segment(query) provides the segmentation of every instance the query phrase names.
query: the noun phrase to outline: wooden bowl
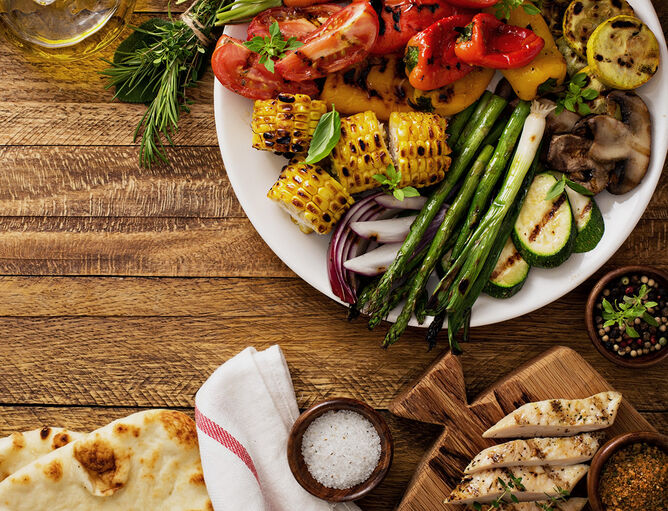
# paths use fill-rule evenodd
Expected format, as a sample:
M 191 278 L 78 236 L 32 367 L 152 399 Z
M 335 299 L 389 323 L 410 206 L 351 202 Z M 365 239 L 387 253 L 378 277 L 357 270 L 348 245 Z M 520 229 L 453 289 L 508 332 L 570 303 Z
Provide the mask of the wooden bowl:
M 596 314 L 595 307 L 596 302 L 599 296 L 610 282 L 617 278 L 627 275 L 640 274 L 645 274 L 656 280 L 660 280 L 664 283 L 664 287 L 668 287 L 668 273 L 658 269 L 646 266 L 625 266 L 609 272 L 602 277 L 593 288 L 590 293 L 587 300 L 585 318 L 587 331 L 592 343 L 599 352 L 606 358 L 616 364 L 624 367 L 633 368 L 639 368 L 652 366 L 660 362 L 668 356 L 668 346 L 667 346 L 656 352 L 636 358 L 630 358 L 622 357 L 606 349 L 599 337 L 594 318 Z
M 393 441 L 389 428 L 381 415 L 368 405 L 360 401 L 348 398 L 336 398 L 315 405 L 302 413 L 293 426 L 288 439 L 287 455 L 290 468 L 294 476 L 301 486 L 313 495 L 329 502 L 341 502 L 359 499 L 378 485 L 388 473 L 393 457 Z M 302 441 L 304 433 L 313 420 L 327 412 L 341 410 L 349 410 L 359 413 L 371 422 L 379 435 L 381 444 L 381 451 L 379 463 L 366 481 L 347 489 L 335 489 L 326 487 L 313 478 L 307 467 L 302 454 Z
M 630 432 L 614 437 L 603 446 L 593 457 L 587 477 L 587 487 L 589 503 L 593 511 L 605 511 L 604 507 L 599 494 L 599 488 L 602 471 L 606 463 L 615 452 L 628 445 L 636 443 L 645 443 L 659 447 L 665 451 L 663 452 L 668 452 L 668 436 L 655 432 Z

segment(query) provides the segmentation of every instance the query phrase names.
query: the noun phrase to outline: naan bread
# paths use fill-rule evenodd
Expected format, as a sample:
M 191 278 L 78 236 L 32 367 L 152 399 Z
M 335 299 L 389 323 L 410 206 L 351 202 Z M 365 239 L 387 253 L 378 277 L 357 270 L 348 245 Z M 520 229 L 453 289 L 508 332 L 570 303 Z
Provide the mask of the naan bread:
M 7 437 L 0 438 L 0 482 L 16 471 L 50 452 L 84 436 L 84 434 L 61 428 L 43 427 L 43 428 L 25 432 L 17 432 Z
M 27 465 L 0 483 L 0 511 L 214 511 L 205 487 L 199 455 L 195 424 L 189 417 L 179 412 L 163 410 L 148 410 L 113 422 Z

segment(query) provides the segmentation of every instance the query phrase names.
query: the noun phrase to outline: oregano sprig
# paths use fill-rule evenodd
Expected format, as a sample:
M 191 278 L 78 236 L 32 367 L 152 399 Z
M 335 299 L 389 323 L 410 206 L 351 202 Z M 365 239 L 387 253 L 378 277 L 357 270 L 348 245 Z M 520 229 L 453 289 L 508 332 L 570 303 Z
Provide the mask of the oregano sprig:
M 655 327 L 659 325 L 654 318 L 647 311 L 647 309 L 657 306 L 657 302 L 651 301 L 642 302 L 648 295 L 647 285 L 643 284 L 636 295 L 632 296 L 625 295 L 621 302 L 615 301 L 614 305 L 610 303 L 607 299 L 603 298 L 602 303 L 603 311 L 602 315 L 605 320 L 604 327 L 611 326 L 617 323 L 619 330 L 624 330 L 629 337 L 639 339 L 640 335 L 632 325 L 636 318 L 640 318 L 650 325 Z
M 411 186 L 407 186 L 399 189 L 399 185 L 401 181 L 401 171 L 396 170 L 393 164 L 389 164 L 386 170 L 385 174 L 376 174 L 372 177 L 382 185 L 387 187 L 387 188 L 397 200 L 402 201 L 408 197 L 416 197 L 420 195 L 417 189 Z
M 495 6 L 495 16 L 499 19 L 509 19 L 512 10 L 521 6 L 527 14 L 532 15 L 539 14 L 541 13 L 541 9 L 533 3 L 525 0 L 500 0 Z
M 279 59 L 285 56 L 287 51 L 295 50 L 304 44 L 295 37 L 291 37 L 286 40 L 283 39 L 278 22 L 274 21 L 269 28 L 270 36 L 255 36 L 249 41 L 243 43 L 245 47 L 252 51 L 261 55 L 259 63 L 264 65 L 266 69 L 273 73 L 275 64 L 275 59 Z
M 555 183 L 550 188 L 546 194 L 545 200 L 552 200 L 558 197 L 565 191 L 565 187 L 567 186 L 573 190 L 583 195 L 589 196 L 593 196 L 595 194 L 583 186 L 567 178 L 565 174 L 562 174 L 560 179 Z
M 594 89 L 586 87 L 588 77 L 586 73 L 578 73 L 572 77 L 571 81 L 567 85 L 565 93 L 557 101 L 557 107 L 555 110 L 555 115 L 558 115 L 566 109 L 570 111 L 584 116 L 591 113 L 591 108 L 584 102 L 594 100 L 599 96 L 599 92 Z

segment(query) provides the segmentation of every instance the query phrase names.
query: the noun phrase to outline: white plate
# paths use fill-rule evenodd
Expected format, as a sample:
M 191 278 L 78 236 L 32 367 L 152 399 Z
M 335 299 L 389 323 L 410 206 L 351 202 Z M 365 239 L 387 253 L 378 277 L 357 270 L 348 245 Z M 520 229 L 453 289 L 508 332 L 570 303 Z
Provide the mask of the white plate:
M 668 144 L 668 54 L 662 29 L 650 0 L 629 0 L 638 15 L 653 31 L 661 45 L 661 65 L 655 77 L 638 91 L 646 102 L 652 115 L 652 155 L 648 173 L 638 187 L 626 195 L 616 196 L 604 192 L 595 197 L 605 219 L 606 230 L 602 240 L 594 250 L 585 254 L 573 254 L 566 263 L 553 270 L 533 268 L 523 289 L 512 298 L 501 300 L 482 295 L 473 308 L 472 326 L 480 326 L 508 320 L 533 311 L 558 299 L 586 280 L 616 252 L 633 230 L 648 204 L 662 172 Z M 265 195 L 276 179 L 285 159 L 267 152 L 252 149 L 250 122 L 253 102 L 229 91 L 216 81 L 214 87 L 214 106 L 217 135 L 226 170 L 237 197 L 252 224 L 269 246 L 286 265 L 304 280 L 324 294 L 339 302 L 332 292 L 326 271 L 326 253 L 330 236 L 303 235 L 280 208 Z M 246 26 L 233 26 L 226 30 L 227 34 L 246 40 Z M 397 315 L 395 310 L 388 319 L 393 322 Z

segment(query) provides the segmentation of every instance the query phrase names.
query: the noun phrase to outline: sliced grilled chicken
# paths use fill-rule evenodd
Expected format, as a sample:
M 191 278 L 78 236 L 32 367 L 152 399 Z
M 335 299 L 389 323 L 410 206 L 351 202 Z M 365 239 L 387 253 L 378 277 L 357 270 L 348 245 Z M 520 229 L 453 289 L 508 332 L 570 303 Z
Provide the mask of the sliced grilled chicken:
M 596 432 L 580 434 L 572 437 L 559 437 L 537 438 L 522 440 L 515 440 L 487 448 L 478 454 L 465 469 L 464 473 L 469 474 L 485 470 L 515 466 L 539 466 L 543 465 L 554 466 L 564 466 L 582 463 L 590 460 L 599 448 L 603 438 L 603 433 Z
M 519 438 L 557 436 L 567 436 L 579 433 L 598 430 L 611 426 L 615 419 L 622 397 L 618 392 L 610 391 L 597 394 L 584 399 L 569 400 L 559 399 L 528 403 L 522 406 L 502 419 L 482 435 L 486 438 Z
M 482 504 L 491 502 L 503 495 L 504 491 L 501 481 L 507 484 L 514 479 L 520 478 L 524 489 L 512 488 L 510 492 L 521 502 L 544 500 L 546 496 L 553 497 L 559 496 L 559 488 L 570 493 L 579 480 L 587 473 L 589 466 L 582 464 L 568 466 L 542 467 L 514 467 L 488 470 L 465 476 L 462 481 L 452 492 L 446 502 L 462 504 L 472 504 L 477 501 Z
M 527 502 L 502 504 L 500 507 L 496 508 L 492 506 L 482 506 L 482 511 L 542 511 L 546 509 L 546 506 L 550 504 L 548 501 L 538 501 L 536 502 Z M 553 503 L 551 509 L 554 511 L 581 511 L 587 503 L 587 498 L 571 498 L 564 502 Z M 475 509 L 471 507 L 470 509 Z

